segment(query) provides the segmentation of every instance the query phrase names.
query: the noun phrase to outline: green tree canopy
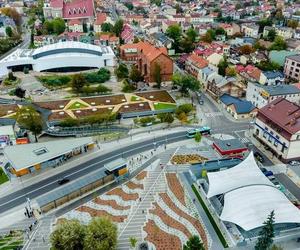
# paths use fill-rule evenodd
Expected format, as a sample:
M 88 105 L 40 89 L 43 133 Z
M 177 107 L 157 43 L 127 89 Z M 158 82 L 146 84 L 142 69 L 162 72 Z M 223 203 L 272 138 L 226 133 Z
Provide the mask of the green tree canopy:
M 84 226 L 77 220 L 70 220 L 58 225 L 58 227 L 52 233 L 50 237 L 50 241 L 52 246 L 51 249 L 56 250 L 79 250 L 83 249 L 83 240 L 85 236 L 86 232 L 85 231 L 85 226 Z
M 299 23 L 297 20 L 288 20 L 287 25 L 287 26 L 292 28 L 295 29 L 298 27 Z
M 140 71 L 137 67 L 136 65 L 133 65 L 130 72 L 129 77 L 132 81 L 136 83 L 143 80 L 143 78 Z
M 269 50 L 285 50 L 287 47 L 286 41 L 280 36 L 276 36 L 276 37 L 273 43 L 270 47 Z
M 177 24 L 173 24 L 175 25 L 171 25 L 167 28 L 166 33 L 166 35 L 172 39 L 173 39 L 174 43 L 175 50 L 178 50 L 180 40 L 182 35 L 182 31 L 181 27 Z
M 205 248 L 199 237 L 195 235 L 191 237 L 186 243 L 183 247 L 183 250 L 205 250 Z
M 155 63 L 154 68 L 154 79 L 156 83 L 158 88 L 160 89 L 161 87 L 162 78 L 161 73 L 161 68 L 159 64 L 157 63 Z
M 255 250 L 267 250 L 272 245 L 274 236 L 274 226 L 275 216 L 274 211 L 272 211 L 265 222 L 263 223 L 264 225 L 261 230 L 259 234 L 258 240 L 255 246 Z
M 113 32 L 113 30 L 114 26 L 110 23 L 104 22 L 106 23 L 102 23 L 101 26 L 101 31 L 104 32 Z
M 195 42 L 198 35 L 197 31 L 193 28 L 192 27 L 188 29 L 186 33 L 187 37 L 194 43 Z
M 110 220 L 104 217 L 96 217 L 91 221 L 87 227 L 85 239 L 84 237 L 84 249 L 89 250 L 87 249 L 104 250 L 114 250 L 116 249 L 117 241 L 117 226 L 110 221 Z
M 30 131 L 34 134 L 36 142 L 37 142 L 37 135 L 41 133 L 42 131 L 43 123 L 41 115 L 31 106 L 22 106 L 18 111 L 16 115 L 17 119 L 16 119 L 20 126 Z
M 129 71 L 126 65 L 121 63 L 115 70 L 115 75 L 117 76 L 118 80 L 121 80 L 128 77 L 129 73 Z
M 194 91 L 198 91 L 200 88 L 200 83 L 197 79 L 190 75 L 183 75 L 179 73 L 175 73 L 172 77 L 172 79 L 173 85 L 181 87 L 180 88 L 180 92 L 183 94 L 187 94 L 189 90 Z
M 86 83 L 86 80 L 83 74 L 74 74 L 72 77 L 71 84 L 72 88 L 75 93 L 79 93 L 83 90 L 82 89 Z
M 65 21 L 61 18 L 56 18 L 52 21 L 53 25 L 53 32 L 58 35 L 64 32 L 66 27 L 65 25 Z
M 120 36 L 122 32 L 124 23 L 122 19 L 118 19 L 115 23 L 114 28 L 113 26 L 113 31 L 116 35 L 116 36 L 120 37 Z
M 227 75 L 226 74 L 226 68 L 228 67 L 228 63 L 226 57 L 224 57 L 223 60 L 220 61 L 218 65 L 218 74 L 222 75 L 223 76 Z
M 181 39 L 180 44 L 180 48 L 183 52 L 188 53 L 192 52 L 193 51 L 195 47 L 193 42 L 188 37 L 184 37 L 186 38 Z
M 199 133 L 198 131 L 195 135 L 195 141 L 198 143 L 200 143 L 202 138 L 200 131 Z
M 264 29 L 265 26 L 272 26 L 272 21 L 269 17 L 268 19 L 263 19 L 258 22 L 259 28 L 259 32 L 262 33 Z
M 275 29 L 270 29 L 272 30 L 269 30 L 267 37 L 268 40 L 272 42 L 273 42 L 276 36 L 276 32 Z
M 5 29 L 5 32 L 8 37 L 12 37 L 13 33 L 13 31 L 11 27 L 9 26 L 8 25 Z

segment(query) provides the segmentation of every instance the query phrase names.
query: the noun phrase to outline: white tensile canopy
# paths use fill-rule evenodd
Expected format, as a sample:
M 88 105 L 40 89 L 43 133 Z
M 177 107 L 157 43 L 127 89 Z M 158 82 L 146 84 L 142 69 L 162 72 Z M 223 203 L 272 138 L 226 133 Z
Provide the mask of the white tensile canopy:
M 223 194 L 241 187 L 245 186 L 258 184 L 267 185 L 274 185 L 266 178 L 257 165 L 252 152 L 250 153 L 245 160 L 244 160 L 236 166 L 229 169 L 217 172 L 212 172 L 207 174 L 209 182 L 209 187 L 207 197 L 210 198 L 216 195 Z
M 263 222 L 267 219 L 268 215 L 274 210 L 275 216 L 275 223 L 300 223 L 300 210 L 290 202 L 284 194 L 275 187 L 263 185 L 256 185 L 254 186 L 249 186 L 240 188 L 225 194 L 224 201 L 224 207 L 220 216 L 221 220 L 230 222 L 235 224 L 247 231 L 263 226 Z

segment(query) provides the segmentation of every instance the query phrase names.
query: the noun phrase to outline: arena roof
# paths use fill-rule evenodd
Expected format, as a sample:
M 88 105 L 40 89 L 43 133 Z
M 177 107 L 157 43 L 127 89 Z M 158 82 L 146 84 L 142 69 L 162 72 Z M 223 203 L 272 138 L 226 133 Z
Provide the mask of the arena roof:
M 224 201 L 224 206 L 220 217 L 222 221 L 227 221 L 235 224 L 247 231 L 263 226 L 263 222 L 267 219 L 268 215 L 274 210 L 275 218 L 275 223 L 300 223 L 300 210 L 290 202 L 284 194 L 275 187 L 263 185 L 257 185 L 253 186 L 242 187 L 225 194 Z
M 252 152 L 240 163 L 236 166 L 229 169 L 217 172 L 210 172 L 207 174 L 209 182 L 209 187 L 207 197 L 210 198 L 216 195 L 223 194 L 241 187 L 252 185 L 268 185 L 273 186 L 273 184 L 266 178 L 257 165 Z

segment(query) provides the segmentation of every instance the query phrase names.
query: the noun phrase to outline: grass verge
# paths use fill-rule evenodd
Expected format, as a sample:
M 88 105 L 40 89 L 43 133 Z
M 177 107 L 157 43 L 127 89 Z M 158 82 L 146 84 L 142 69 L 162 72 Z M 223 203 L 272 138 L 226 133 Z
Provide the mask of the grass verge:
M 3 169 L 0 167 L 0 184 L 2 184 L 8 181 L 9 181 L 9 180 L 8 176 L 4 173 Z
M 195 186 L 193 185 L 192 184 L 192 188 L 200 203 L 209 219 L 209 220 L 213 227 L 221 242 L 224 248 L 228 248 L 228 245 L 222 233 L 219 228 L 210 212 L 205 203 L 202 199 Z
M 154 109 L 157 110 L 170 109 L 174 109 L 176 108 L 176 104 L 160 103 L 155 104 L 154 102 Z

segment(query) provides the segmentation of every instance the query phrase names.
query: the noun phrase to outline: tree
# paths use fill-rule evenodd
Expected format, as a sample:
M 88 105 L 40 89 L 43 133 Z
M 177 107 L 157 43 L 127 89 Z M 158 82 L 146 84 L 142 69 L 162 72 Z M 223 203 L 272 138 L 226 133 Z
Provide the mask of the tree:
M 222 75 L 223 76 L 227 75 L 226 74 L 226 68 L 228 67 L 228 63 L 226 57 L 224 57 L 223 60 L 220 61 L 218 65 L 218 74 Z
M 80 93 L 86 82 L 86 80 L 83 74 L 74 74 L 72 77 L 71 84 L 72 88 L 75 93 Z
M 237 72 L 236 74 L 236 71 L 234 67 L 227 67 L 225 71 L 226 76 L 228 76 L 232 77 L 236 76 Z
M 226 31 L 221 27 L 217 27 L 219 28 L 216 28 L 215 33 L 217 35 L 226 35 Z
M 83 249 L 83 240 L 85 236 L 85 226 L 81 225 L 79 221 L 77 220 L 70 220 L 60 224 L 59 224 L 57 228 L 52 233 L 50 236 L 50 241 L 52 246 L 51 249 L 56 250 L 78 250 Z
M 159 64 L 157 63 L 155 63 L 154 68 L 154 79 L 156 83 L 158 88 L 160 89 L 161 87 L 162 78 L 161 75 L 161 68 Z
M 133 237 L 130 237 L 129 239 L 131 247 L 134 248 L 135 248 L 137 243 L 137 239 Z
M 261 230 L 259 234 L 258 240 L 255 246 L 255 250 L 267 250 L 272 245 L 274 236 L 274 222 L 275 220 L 274 209 L 270 214 L 265 222 L 263 223 L 264 225 Z
M 244 55 L 248 55 L 254 52 L 254 48 L 250 45 L 244 45 L 239 48 L 239 52 Z
M 111 222 L 108 218 L 102 217 L 96 217 L 90 222 L 88 226 L 87 225 L 86 234 L 84 240 L 84 249 L 106 250 L 112 250 L 116 249 L 117 241 L 117 226 Z
M 200 131 L 199 133 L 198 131 L 195 135 L 195 141 L 198 143 L 200 143 L 202 138 L 201 135 Z
M 179 4 L 178 3 L 175 5 L 176 13 L 178 14 L 183 13 L 183 10 Z
M 25 98 L 26 90 L 22 89 L 21 87 L 17 87 L 15 90 L 15 96 L 19 97 L 21 99 Z
M 136 36 L 135 35 L 133 42 L 134 43 L 138 43 L 140 41 L 138 37 Z
M 242 5 L 239 3 L 238 2 L 235 6 L 235 10 L 238 10 L 242 8 Z
M 113 31 L 116 35 L 117 37 L 121 37 L 120 36 L 122 32 L 124 23 L 122 19 L 118 19 L 115 23 L 115 25 L 113 27 Z
M 201 40 L 205 42 L 211 43 L 212 41 L 216 39 L 216 32 L 214 30 L 210 29 L 209 29 L 204 36 L 202 36 Z
M 182 35 L 182 31 L 181 27 L 177 24 L 173 24 L 175 25 L 171 25 L 167 28 L 166 33 L 166 35 L 172 39 L 173 39 L 174 43 L 174 46 L 175 50 L 178 50 L 180 40 Z
M 127 2 L 123 4 L 129 9 L 127 10 L 133 10 L 134 7 L 132 3 L 131 2 Z
M 101 31 L 104 32 L 113 32 L 113 30 L 114 26 L 110 23 L 102 23 L 101 26 Z
M 9 26 L 8 25 L 5 29 L 5 32 L 8 37 L 12 37 L 13 33 L 13 31 L 11 27 Z
M 181 48 L 183 52 L 188 53 L 192 52 L 193 51 L 195 47 L 193 42 L 187 37 L 183 38 L 180 42 L 180 48 Z
M 173 86 L 174 85 L 179 86 L 180 88 L 180 92 L 183 94 L 188 94 L 188 92 L 189 90 L 194 91 L 198 91 L 200 88 L 200 83 L 197 79 L 190 75 L 182 75 L 179 73 L 175 73 L 172 77 Z
M 285 50 L 287 47 L 287 45 L 285 41 L 282 37 L 278 36 L 277 35 L 273 43 L 270 47 L 269 49 L 272 50 Z
M 66 27 L 65 25 L 65 21 L 61 18 L 56 18 L 52 21 L 53 25 L 53 32 L 58 35 L 64 32 Z
M 187 121 L 187 115 L 183 112 L 179 114 L 178 113 L 177 117 L 181 122 L 182 123 L 186 123 Z
M 161 113 L 156 116 L 160 119 L 160 120 L 162 123 L 167 122 L 169 124 L 173 123 L 174 119 L 173 115 L 170 113 Z
M 136 83 L 142 80 L 143 78 L 140 71 L 139 70 L 136 65 L 133 65 L 131 69 L 129 77 L 132 81 Z
M 115 72 L 114 72 L 118 79 L 119 80 L 121 80 L 128 77 L 129 73 L 127 66 L 124 64 L 119 64 L 119 65 L 115 70 Z
M 36 142 L 38 141 L 37 139 L 37 135 L 42 132 L 42 126 L 43 124 L 41 116 L 32 106 L 22 106 L 18 111 L 16 115 L 17 119 L 16 119 L 20 126 L 30 131 L 34 134 Z
M 281 70 L 281 66 L 277 63 L 272 61 L 261 61 L 260 63 L 256 65 L 257 67 L 263 71 L 268 71 Z
M 269 17 L 268 19 L 263 19 L 258 22 L 259 28 L 259 33 L 262 33 L 264 29 L 265 26 L 270 26 L 272 25 L 272 21 Z
M 200 236 L 193 235 L 195 236 L 190 237 L 189 239 L 183 247 L 183 250 L 204 250 L 205 248 L 199 237 Z
M 198 35 L 198 34 L 195 29 L 191 28 L 189 28 L 186 33 L 186 34 L 190 41 L 194 42 L 193 43 L 195 42 Z
M 292 28 L 295 29 L 297 28 L 299 23 L 298 22 L 297 20 L 288 20 L 287 25 L 287 26 Z
M 52 34 L 53 32 L 53 22 L 49 20 L 46 20 L 43 24 L 43 33 L 46 34 Z
M 273 42 L 276 36 L 276 32 L 275 29 L 270 29 L 272 30 L 269 30 L 267 37 L 268 40 L 272 42 Z

